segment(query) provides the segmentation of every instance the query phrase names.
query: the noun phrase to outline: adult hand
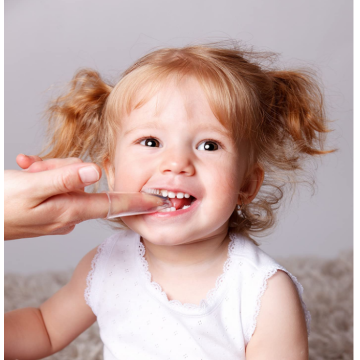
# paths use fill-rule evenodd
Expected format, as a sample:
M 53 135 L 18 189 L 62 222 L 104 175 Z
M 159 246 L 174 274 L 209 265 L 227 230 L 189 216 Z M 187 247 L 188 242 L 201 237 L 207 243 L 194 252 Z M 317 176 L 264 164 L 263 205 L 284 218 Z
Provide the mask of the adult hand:
M 35 156 L 27 156 L 20 154 L 17 158 L 17 163 L 25 170 L 5 170 L 4 179 L 4 226 L 5 240 L 34 237 L 56 234 L 68 234 L 74 229 L 75 225 L 85 220 L 106 217 L 109 207 L 107 195 L 103 193 L 97 194 L 84 193 L 84 187 L 95 183 L 101 178 L 101 169 L 95 164 L 83 162 L 79 159 L 75 158 L 42 160 Z

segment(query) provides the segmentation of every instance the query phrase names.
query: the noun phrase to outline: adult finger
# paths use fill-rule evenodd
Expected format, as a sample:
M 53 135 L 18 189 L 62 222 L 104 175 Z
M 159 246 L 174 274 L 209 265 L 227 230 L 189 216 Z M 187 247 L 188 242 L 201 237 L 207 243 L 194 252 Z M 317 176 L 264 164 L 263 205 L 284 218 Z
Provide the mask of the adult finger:
M 108 196 L 104 193 L 95 193 L 77 192 L 75 196 L 72 201 L 72 208 L 70 211 L 72 223 L 78 223 L 86 220 L 102 218 L 103 220 L 107 216 L 109 208 L 109 203 Z
M 30 166 L 35 162 L 41 162 L 42 160 L 40 157 L 36 156 L 30 156 L 22 154 L 18 154 L 16 158 L 16 161 L 19 166 L 23 169 L 27 169 Z
M 49 198 L 38 206 L 35 210 L 39 213 L 49 212 L 53 214 L 57 214 L 55 220 L 50 223 L 49 233 L 54 234 L 61 234 L 68 229 L 83 221 L 100 218 L 104 219 L 108 215 L 109 203 L 106 193 L 88 193 L 75 191 L 70 193 L 57 195 Z
M 56 169 L 62 167 L 72 164 L 80 164 L 84 162 L 81 159 L 73 157 L 69 157 L 71 158 L 60 159 L 56 158 L 57 159 L 50 159 L 37 162 L 35 162 L 28 167 L 25 171 L 30 172 L 38 172 Z
M 29 179 L 34 186 L 32 186 L 33 198 L 45 199 L 55 195 L 82 189 L 86 186 L 93 184 L 101 178 L 101 170 L 99 166 L 95 164 L 81 163 L 78 163 L 51 170 L 35 173 L 28 173 Z
M 77 192 L 69 194 L 71 199 L 62 197 L 63 202 L 62 206 L 67 208 L 67 218 L 65 221 L 64 228 L 86 220 L 102 218 L 103 219 L 108 215 L 110 207 L 109 199 L 107 193 L 96 193 L 98 194 Z M 118 213 L 139 212 L 163 205 L 164 205 L 163 200 L 149 194 L 141 193 L 120 193 L 114 194 L 112 195 L 117 195 L 111 199 L 116 201 L 116 208 Z M 53 199 L 49 199 L 50 202 Z

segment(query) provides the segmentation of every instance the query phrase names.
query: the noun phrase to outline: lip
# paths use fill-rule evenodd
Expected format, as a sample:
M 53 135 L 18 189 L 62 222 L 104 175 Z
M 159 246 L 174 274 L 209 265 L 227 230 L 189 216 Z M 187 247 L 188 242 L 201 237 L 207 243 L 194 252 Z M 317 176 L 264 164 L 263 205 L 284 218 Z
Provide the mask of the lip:
M 165 219 L 179 217 L 191 216 L 191 215 L 198 207 L 200 203 L 200 200 L 196 199 L 191 205 L 189 208 L 168 212 L 158 212 L 142 215 L 144 216 L 152 218 Z

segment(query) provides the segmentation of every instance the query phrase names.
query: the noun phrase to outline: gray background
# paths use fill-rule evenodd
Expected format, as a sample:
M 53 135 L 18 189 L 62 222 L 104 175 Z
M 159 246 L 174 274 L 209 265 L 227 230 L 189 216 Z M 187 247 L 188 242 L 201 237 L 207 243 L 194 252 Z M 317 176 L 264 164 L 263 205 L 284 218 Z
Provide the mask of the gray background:
M 76 70 L 82 67 L 91 67 L 101 72 L 106 78 L 114 79 L 134 61 L 155 47 L 174 46 L 232 38 L 253 46 L 258 50 L 269 50 L 281 53 L 281 64 L 292 66 L 312 66 L 318 71 L 324 85 L 329 118 L 335 121 L 330 125 L 335 131 L 329 135 L 328 146 L 340 148 L 338 152 L 327 156 L 317 163 L 316 177 L 317 185 L 315 195 L 305 188 L 301 188 L 291 204 L 283 207 L 279 215 L 279 224 L 273 233 L 262 240 L 262 248 L 274 257 L 307 256 L 333 257 L 343 250 L 352 248 L 353 237 L 352 164 L 352 90 L 353 72 L 352 42 L 352 2 L 348 0 L 314 0 L 292 1 L 287 0 L 221 1 L 167 1 L 151 0 L 131 1 L 65 0 L 59 1 L 23 0 L 5 0 L 5 169 L 17 169 L 15 158 L 18 153 L 35 154 L 39 152 L 43 143 L 44 125 L 41 115 L 46 103 L 56 92 L 57 87 L 70 80 Z M 84 255 L 113 232 L 98 221 L 89 221 L 79 225 L 70 235 L 11 241 L 5 243 L 5 272 L 33 272 L 66 269 L 75 266 Z

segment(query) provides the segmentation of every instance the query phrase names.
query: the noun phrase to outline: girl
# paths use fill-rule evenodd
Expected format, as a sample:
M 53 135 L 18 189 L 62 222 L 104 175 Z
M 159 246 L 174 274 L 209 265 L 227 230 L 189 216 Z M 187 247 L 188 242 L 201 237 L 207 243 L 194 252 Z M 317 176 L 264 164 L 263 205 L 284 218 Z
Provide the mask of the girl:
M 321 92 L 311 76 L 307 72 L 278 71 L 260 66 L 259 61 L 265 55 L 246 52 L 236 47 L 213 45 L 158 50 L 146 55 L 129 68 L 115 86 L 105 83 L 95 71 L 83 70 L 77 73 L 67 94 L 57 99 L 49 111 L 52 136 L 50 152 L 44 158 L 89 157 L 106 171 L 109 188 L 114 191 L 159 193 L 170 198 L 173 206 L 170 211 L 127 217 L 116 220 L 123 228 L 87 254 L 78 265 L 70 282 L 38 308 L 28 308 L 6 313 L 6 331 L 5 350 L 7 359 L 39 359 L 61 350 L 97 320 L 104 345 L 104 359 L 307 359 L 310 316 L 302 300 L 302 288 L 294 276 L 263 252 L 252 236 L 273 226 L 277 207 L 285 186 L 294 182 L 305 158 L 328 153 L 323 148 L 323 136 L 327 131 Z

